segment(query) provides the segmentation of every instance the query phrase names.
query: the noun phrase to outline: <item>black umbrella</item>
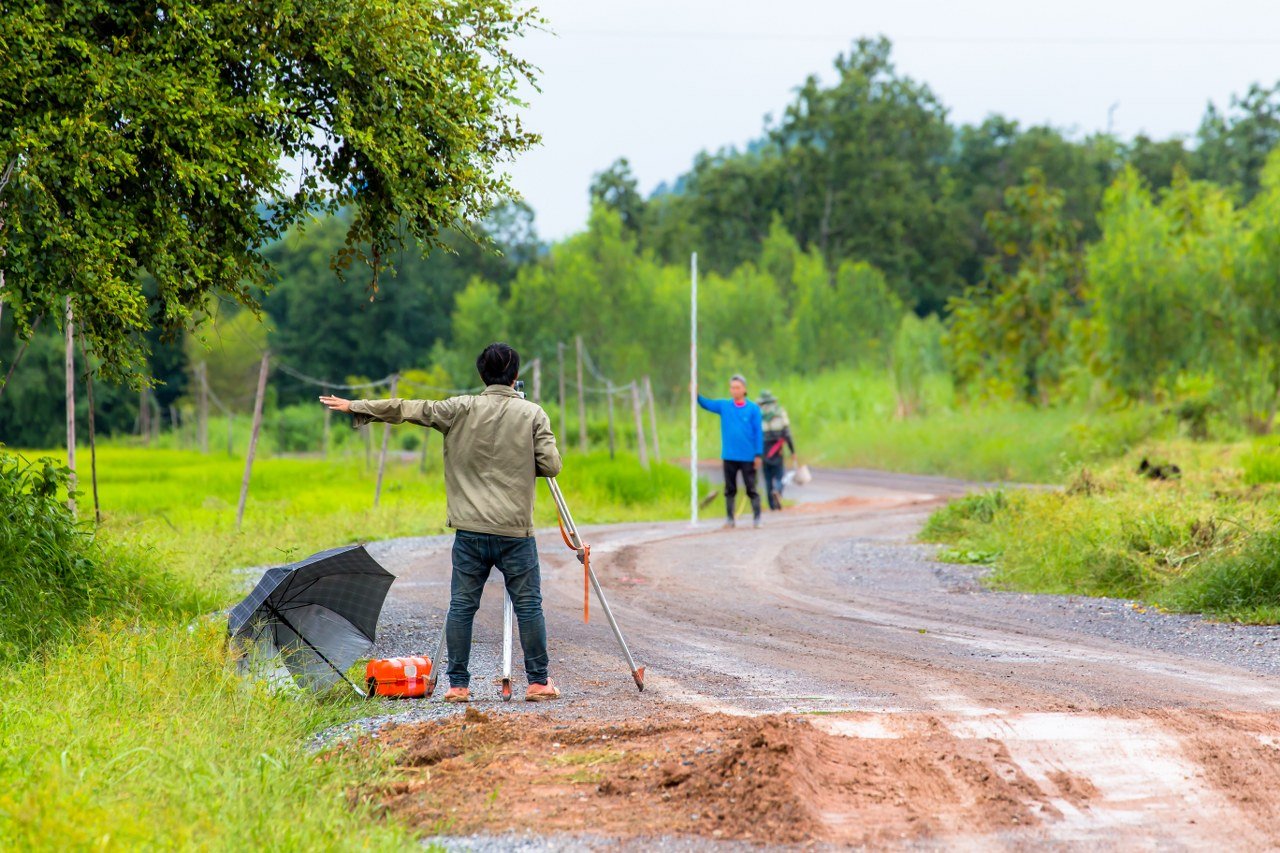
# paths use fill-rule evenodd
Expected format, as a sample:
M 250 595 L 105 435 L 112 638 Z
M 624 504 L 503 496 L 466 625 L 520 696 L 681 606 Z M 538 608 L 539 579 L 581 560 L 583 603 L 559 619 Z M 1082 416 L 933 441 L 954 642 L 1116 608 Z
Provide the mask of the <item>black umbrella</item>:
M 317 692 L 332 686 L 340 679 L 347 680 L 344 671 L 374 647 L 378 618 L 388 590 L 395 577 L 369 555 L 362 545 L 325 550 L 296 563 L 267 570 L 250 595 L 230 611 L 229 636 L 252 644 L 251 652 L 263 658 L 280 655 L 290 674 Z M 357 693 L 364 694 L 352 683 Z

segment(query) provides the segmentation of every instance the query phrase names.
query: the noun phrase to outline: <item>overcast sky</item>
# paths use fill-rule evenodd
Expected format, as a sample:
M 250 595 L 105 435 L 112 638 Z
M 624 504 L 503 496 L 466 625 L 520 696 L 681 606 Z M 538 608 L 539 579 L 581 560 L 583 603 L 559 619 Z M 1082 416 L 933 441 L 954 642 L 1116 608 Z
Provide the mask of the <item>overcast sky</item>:
M 928 84 L 949 109 L 952 122 L 976 122 L 994 111 L 1030 124 L 1047 122 L 1082 133 L 1105 130 L 1113 103 L 1113 130 L 1126 138 L 1142 131 L 1157 137 L 1192 134 L 1209 100 L 1222 104 L 1257 80 L 1270 85 L 1280 79 L 1280 0 L 1082 0 L 1047 2 L 1032 0 L 787 0 L 644 0 L 545 0 L 536 4 L 555 32 L 529 36 L 520 50 L 541 69 L 541 93 L 532 93 L 524 120 L 543 137 L 543 145 L 518 161 L 510 170 L 516 185 L 536 211 L 540 235 L 559 239 L 585 225 L 590 177 L 621 156 L 628 157 L 645 193 L 686 171 L 697 151 L 742 144 L 760 134 L 766 113 L 778 114 L 809 73 L 831 80 L 831 60 L 860 36 L 888 35 L 899 71 Z

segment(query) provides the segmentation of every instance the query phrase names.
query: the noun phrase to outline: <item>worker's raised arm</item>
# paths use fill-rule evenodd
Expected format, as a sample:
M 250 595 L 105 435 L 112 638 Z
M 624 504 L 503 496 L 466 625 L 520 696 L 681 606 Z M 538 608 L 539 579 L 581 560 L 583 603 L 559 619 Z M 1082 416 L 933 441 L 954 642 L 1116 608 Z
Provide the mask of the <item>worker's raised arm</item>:
M 707 398 L 698 393 L 697 398 L 698 405 L 705 410 L 718 414 L 722 413 L 723 401 L 714 399 Z
M 397 398 L 376 400 L 358 400 L 350 401 L 335 397 L 321 396 L 320 401 L 333 411 L 351 412 L 353 427 L 359 427 L 371 422 L 382 422 L 391 424 L 412 423 L 446 432 L 451 427 L 459 406 L 459 397 L 436 401 L 424 400 L 409 400 Z
M 535 460 L 535 475 L 539 477 L 554 477 L 559 474 L 563 466 L 549 418 L 544 411 L 540 410 L 533 424 L 533 444 Z

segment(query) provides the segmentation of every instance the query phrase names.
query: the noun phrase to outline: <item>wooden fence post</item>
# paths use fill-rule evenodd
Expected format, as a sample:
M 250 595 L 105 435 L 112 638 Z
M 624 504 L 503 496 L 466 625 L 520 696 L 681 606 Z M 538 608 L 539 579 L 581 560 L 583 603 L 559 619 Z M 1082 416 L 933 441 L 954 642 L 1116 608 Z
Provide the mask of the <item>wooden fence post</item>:
M 638 453 L 640 463 L 645 470 L 649 470 L 649 461 L 644 433 L 642 404 L 639 383 L 634 381 L 631 385 L 631 394 L 636 430 Z
M 532 365 L 532 398 L 534 402 L 540 404 L 541 400 L 541 358 L 535 359 Z
M 391 429 L 391 423 L 384 423 L 374 500 L 373 504 L 375 508 L 379 506 Z M 391 378 L 389 397 L 395 398 L 397 390 L 399 375 L 395 374 Z
M 324 408 L 324 415 L 322 437 L 322 458 L 328 459 L 329 455 L 331 435 L 331 411 L 326 405 Z M 327 386 L 322 388 L 323 394 L 329 396 L 330 392 Z
M 198 415 L 198 445 L 201 453 L 206 455 L 209 451 L 208 432 L 209 410 L 209 389 L 207 373 L 207 363 L 202 361 L 197 364 L 199 384 Z
M 614 389 L 612 381 L 606 381 L 606 387 L 608 418 L 608 432 L 610 460 L 615 459 L 615 440 L 614 417 Z
M 69 294 L 65 299 L 65 374 L 66 414 L 66 436 L 69 473 L 68 488 L 68 506 L 73 516 L 76 514 L 76 502 L 73 494 L 77 486 L 75 453 L 76 445 L 75 425 L 76 427 L 74 380 L 74 337 L 72 308 Z
M 91 469 L 91 480 L 94 509 L 95 523 L 100 525 L 101 521 L 98 486 L 96 471 L 96 441 L 95 408 L 91 367 L 88 357 L 83 332 L 80 337 L 80 348 L 82 359 L 86 372 L 86 387 L 88 407 L 88 427 Z
M 143 440 L 144 446 L 149 445 L 151 432 L 150 421 L 150 415 L 151 411 L 148 399 L 149 393 L 149 389 L 144 387 L 139 392 L 139 402 L 138 431 Z
M 575 335 L 577 358 L 577 384 L 579 423 L 579 442 L 581 451 L 585 453 L 588 449 L 588 436 L 585 401 L 585 394 L 583 374 L 583 345 L 581 335 Z
M 263 353 L 257 385 L 250 439 L 241 487 L 236 519 L 236 530 L 240 531 L 247 498 L 251 474 L 261 427 L 266 386 L 269 369 L 269 351 Z
M 568 441 L 567 430 L 566 392 L 564 342 L 557 342 L 558 360 L 559 386 L 560 439 L 563 443 Z
M 661 462 L 657 424 L 656 412 L 650 378 L 647 374 L 643 377 L 644 391 L 647 400 L 650 422 L 650 436 L 652 443 L 652 457 L 655 462 Z

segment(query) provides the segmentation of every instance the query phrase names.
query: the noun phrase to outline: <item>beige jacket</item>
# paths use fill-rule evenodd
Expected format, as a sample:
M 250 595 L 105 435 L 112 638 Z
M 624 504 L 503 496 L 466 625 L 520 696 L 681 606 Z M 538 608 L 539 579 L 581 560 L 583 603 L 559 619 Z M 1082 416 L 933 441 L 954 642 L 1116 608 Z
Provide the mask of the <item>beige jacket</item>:
M 390 399 L 352 401 L 351 410 L 355 427 L 376 421 L 394 424 L 409 422 L 436 429 L 444 435 L 444 455 L 448 518 L 446 524 L 455 529 L 514 537 L 533 536 L 533 510 L 536 477 L 555 477 L 563 466 L 548 416 L 537 404 L 524 399 L 510 386 L 490 385 L 479 395 L 460 396 L 438 401 Z

